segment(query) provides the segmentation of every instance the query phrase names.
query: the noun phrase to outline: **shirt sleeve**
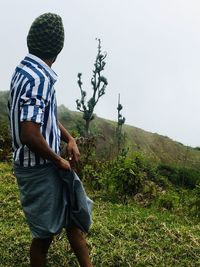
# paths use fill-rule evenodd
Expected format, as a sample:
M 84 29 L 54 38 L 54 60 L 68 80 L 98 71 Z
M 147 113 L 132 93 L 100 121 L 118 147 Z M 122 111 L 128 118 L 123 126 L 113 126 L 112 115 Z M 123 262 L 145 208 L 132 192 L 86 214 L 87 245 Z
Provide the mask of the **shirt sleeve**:
M 42 125 L 44 120 L 44 114 L 45 108 L 48 104 L 49 98 L 49 94 L 48 90 L 49 86 L 49 82 L 48 79 L 46 79 L 42 77 L 43 78 L 39 78 L 31 80 L 29 84 L 27 86 L 25 92 L 21 95 L 20 100 L 20 109 L 21 107 L 20 120 L 21 122 L 25 121 L 29 121 L 37 123 Z

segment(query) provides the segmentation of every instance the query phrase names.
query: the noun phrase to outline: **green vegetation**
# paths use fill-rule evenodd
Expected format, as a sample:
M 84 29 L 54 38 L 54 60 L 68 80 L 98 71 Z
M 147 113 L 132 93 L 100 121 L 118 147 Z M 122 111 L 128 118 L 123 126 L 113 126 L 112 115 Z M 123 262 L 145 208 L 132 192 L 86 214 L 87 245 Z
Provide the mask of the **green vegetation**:
M 2 122 L 0 128 L 0 161 L 6 161 L 10 160 L 11 156 L 11 138 L 9 132 L 8 124 L 6 122 Z
M 6 123 L 8 119 L 7 108 L 7 104 L 9 92 L 7 91 L 0 91 L 0 122 L 2 121 L 6 121 Z
M 165 176 L 160 181 L 161 188 L 157 183 L 156 193 L 152 190 L 143 187 L 142 193 L 135 193 L 130 197 L 126 199 L 126 204 L 123 204 L 120 196 L 117 198 L 107 194 L 102 190 L 99 191 L 88 189 L 88 194 L 92 197 L 95 202 L 93 216 L 93 224 L 90 232 L 88 236 L 88 243 L 94 266 L 99 267 L 125 267 L 129 266 L 144 267 L 152 266 L 156 267 L 165 266 L 186 267 L 200 266 L 200 228 L 195 209 L 191 214 L 191 205 L 199 194 L 198 187 L 196 192 L 189 189 L 175 189 Z M 0 227 L 1 231 L 0 240 L 0 267 L 24 267 L 28 266 L 28 253 L 31 237 L 20 206 L 19 197 L 16 182 L 10 165 L 5 163 L 0 163 L 0 198 L 1 202 L 0 217 Z M 71 251 L 64 232 L 55 238 L 49 253 L 48 266 L 51 267 L 78 266 L 74 255 Z M 137 167 L 142 164 L 143 173 L 146 165 L 142 159 L 138 162 Z
M 1 92 L 0 90 L 0 161 L 6 161 L 10 159 L 11 157 L 11 139 L 9 131 L 8 117 L 7 110 L 8 92 Z

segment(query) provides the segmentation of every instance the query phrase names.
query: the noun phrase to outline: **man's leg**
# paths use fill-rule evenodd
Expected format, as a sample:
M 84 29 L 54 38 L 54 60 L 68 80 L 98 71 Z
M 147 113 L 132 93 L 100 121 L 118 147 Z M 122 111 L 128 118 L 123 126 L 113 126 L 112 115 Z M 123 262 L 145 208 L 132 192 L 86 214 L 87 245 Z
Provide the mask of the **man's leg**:
M 44 267 L 46 263 L 46 256 L 50 245 L 53 239 L 52 236 L 51 238 L 43 239 L 33 239 L 32 242 L 30 249 L 30 259 L 31 267 Z
M 76 227 L 71 227 L 67 229 L 67 235 L 71 246 L 74 251 L 75 255 L 76 255 L 78 260 L 81 267 L 93 267 L 89 257 L 89 253 L 87 245 L 86 240 L 83 233 Z

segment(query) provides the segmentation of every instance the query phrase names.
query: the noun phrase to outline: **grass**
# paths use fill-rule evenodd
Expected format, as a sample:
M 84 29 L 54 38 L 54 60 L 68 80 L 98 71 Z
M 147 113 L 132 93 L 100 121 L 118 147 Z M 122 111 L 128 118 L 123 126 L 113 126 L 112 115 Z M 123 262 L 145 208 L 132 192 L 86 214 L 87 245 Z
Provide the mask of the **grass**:
M 89 247 L 92 260 L 95 267 L 127 267 L 131 266 L 142 267 L 146 267 L 150 266 L 157 267 L 167 266 L 179 267 L 183 266 L 188 267 L 200 266 L 200 224 L 192 219 L 183 214 L 164 210 L 159 210 L 155 207 L 144 208 L 132 201 L 126 205 L 111 202 L 99 193 L 89 193 L 95 201 L 93 216 L 93 224 L 90 232 L 87 237 Z M 28 251 L 31 238 L 23 213 L 21 210 L 16 182 L 9 164 L 0 163 L 0 267 L 24 267 L 29 266 Z M 48 261 L 48 267 L 74 267 L 78 265 L 74 255 L 71 250 L 63 232 L 55 238 L 49 252 Z

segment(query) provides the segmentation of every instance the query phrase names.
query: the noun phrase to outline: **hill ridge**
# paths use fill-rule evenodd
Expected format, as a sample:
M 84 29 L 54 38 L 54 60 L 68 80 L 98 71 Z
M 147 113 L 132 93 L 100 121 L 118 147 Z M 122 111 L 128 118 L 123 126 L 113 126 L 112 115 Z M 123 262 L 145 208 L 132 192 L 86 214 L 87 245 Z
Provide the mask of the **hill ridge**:
M 143 153 L 157 162 L 161 162 L 169 164 L 180 165 L 190 167 L 195 167 L 200 168 L 200 151 L 196 148 L 189 147 L 184 145 L 177 141 L 172 140 L 170 137 L 150 132 L 140 128 L 130 125 L 124 124 L 123 129 L 124 133 L 125 131 L 127 147 L 129 147 L 129 154 L 133 151 L 142 151 Z M 117 122 L 103 118 L 101 118 L 95 115 L 95 119 L 91 123 L 92 132 L 96 134 L 97 133 L 105 137 L 99 142 L 101 143 L 100 148 L 105 154 L 111 153 L 110 151 L 115 143 L 114 138 Z M 70 132 L 75 130 L 80 133 L 84 131 L 84 122 L 82 118 L 82 113 L 77 111 L 72 111 L 63 105 L 58 106 L 58 113 L 59 119 Z M 4 122 L 8 122 L 7 109 L 7 105 L 8 91 L 0 91 L 0 123 Z

